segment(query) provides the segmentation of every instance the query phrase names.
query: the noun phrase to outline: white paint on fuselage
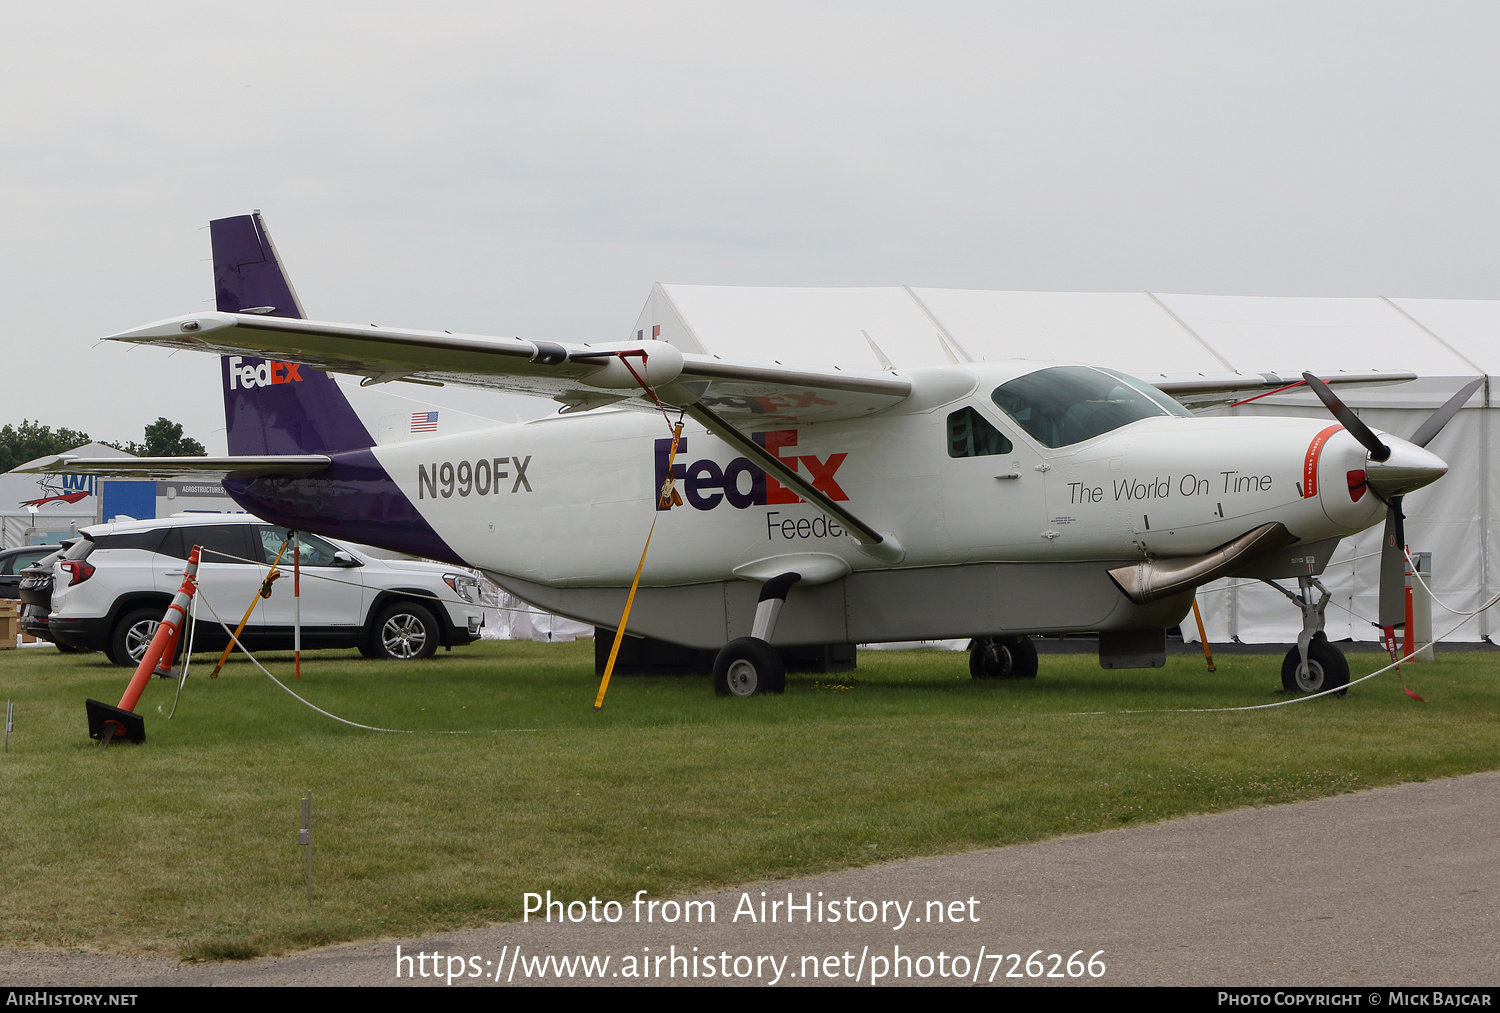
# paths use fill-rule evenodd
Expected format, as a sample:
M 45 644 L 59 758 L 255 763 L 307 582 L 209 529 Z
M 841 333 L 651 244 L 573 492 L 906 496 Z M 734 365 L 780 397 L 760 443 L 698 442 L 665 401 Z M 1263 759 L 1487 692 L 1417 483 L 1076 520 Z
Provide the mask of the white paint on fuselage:
M 1342 431 L 1329 439 L 1320 456 L 1318 496 L 1303 497 L 1299 484 L 1309 445 L 1330 419 L 1151 417 L 1067 448 L 1047 449 L 1036 444 L 988 400 L 989 389 L 1018 372 L 1017 365 L 978 364 L 976 392 L 941 406 L 797 428 L 795 444 L 781 447 L 783 460 L 806 456 L 844 492 L 849 512 L 904 547 L 903 568 L 987 561 L 1077 561 L 1202 554 L 1267 521 L 1280 521 L 1304 543 L 1354 533 L 1378 521 L 1384 509 L 1371 495 L 1352 502 L 1344 475 L 1364 465 L 1364 450 Z M 735 568 L 782 554 L 826 553 L 841 557 L 854 570 L 887 569 L 813 505 L 793 502 L 752 502 L 751 472 L 733 466 L 740 453 L 689 423 L 675 462 L 689 475 L 675 484 L 686 503 L 663 513 L 653 509 L 659 487 L 657 454 L 670 433 L 660 414 L 603 410 L 376 448 L 375 456 L 442 538 L 467 561 L 485 570 L 556 587 L 629 585 L 653 520 L 656 526 L 642 581 L 650 587 L 725 580 Z M 946 417 L 967 405 L 981 412 L 1014 443 L 1015 454 L 951 459 L 946 450 Z M 734 491 L 714 486 L 715 475 L 738 470 Z M 818 478 L 799 462 L 803 476 Z
M 1318 496 L 1303 495 L 1303 468 L 1310 443 L 1330 422 L 1313 418 L 1150 418 L 1087 442 L 1052 452 L 1048 503 L 1062 559 L 1107 558 L 1122 552 L 1172 557 L 1202 554 L 1262 524 L 1278 520 L 1303 542 L 1360 531 L 1381 516 L 1383 507 L 1365 502 L 1351 509 L 1344 472 L 1362 466 L 1366 452 L 1342 431 L 1324 446 L 1319 461 Z

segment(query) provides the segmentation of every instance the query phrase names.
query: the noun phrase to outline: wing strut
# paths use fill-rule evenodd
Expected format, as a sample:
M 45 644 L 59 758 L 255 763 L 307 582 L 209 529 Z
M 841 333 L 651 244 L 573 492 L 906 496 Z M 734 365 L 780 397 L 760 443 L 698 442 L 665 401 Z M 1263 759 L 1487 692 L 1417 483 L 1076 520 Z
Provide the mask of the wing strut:
M 897 561 L 905 554 L 893 538 L 879 533 L 855 517 L 772 454 L 699 402 L 686 407 L 686 413 L 711 433 L 740 450 L 780 482 L 836 520 L 854 535 L 863 549 L 876 557 L 890 561 Z

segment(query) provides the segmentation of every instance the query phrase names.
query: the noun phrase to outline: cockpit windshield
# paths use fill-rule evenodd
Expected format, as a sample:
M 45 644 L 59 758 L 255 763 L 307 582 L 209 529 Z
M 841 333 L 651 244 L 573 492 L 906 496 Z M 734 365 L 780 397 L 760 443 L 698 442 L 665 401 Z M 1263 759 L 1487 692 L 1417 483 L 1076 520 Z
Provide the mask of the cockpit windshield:
M 1113 371 L 1083 366 L 1054 366 L 1024 375 L 999 386 L 992 394 L 992 401 L 1044 447 L 1057 448 L 1079 443 L 1144 418 L 1172 415 L 1191 417 L 1191 413 L 1161 393 L 1151 390 L 1145 384 Z

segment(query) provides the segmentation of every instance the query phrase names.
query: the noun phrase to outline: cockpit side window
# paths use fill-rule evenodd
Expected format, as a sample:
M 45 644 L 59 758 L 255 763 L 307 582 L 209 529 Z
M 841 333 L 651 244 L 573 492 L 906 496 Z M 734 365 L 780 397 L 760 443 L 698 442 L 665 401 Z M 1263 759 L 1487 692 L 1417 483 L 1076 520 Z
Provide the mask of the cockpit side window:
M 1161 390 L 1139 379 L 1117 371 L 1103 367 L 1099 367 L 1100 371 L 1115 377 L 1133 387 L 1150 398 L 1163 408 L 1167 414 L 1185 418 L 1191 418 L 1195 417 L 1193 413 Z
M 1044 447 L 1054 448 L 1076 444 L 1142 419 L 1170 414 L 1163 406 L 1124 379 L 1096 369 L 1080 366 L 1047 367 L 1000 385 L 992 394 L 993 402 Z
M 1009 440 L 972 407 L 966 407 L 948 415 L 947 422 L 948 455 L 952 458 L 960 458 L 1008 454 L 1012 452 L 1013 446 Z

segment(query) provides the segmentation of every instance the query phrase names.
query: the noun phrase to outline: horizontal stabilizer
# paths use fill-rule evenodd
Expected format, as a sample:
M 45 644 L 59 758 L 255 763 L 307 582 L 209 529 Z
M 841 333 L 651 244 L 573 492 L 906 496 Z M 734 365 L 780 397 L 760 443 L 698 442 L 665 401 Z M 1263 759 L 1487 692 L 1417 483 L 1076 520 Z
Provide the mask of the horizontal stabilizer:
M 108 477 L 131 478 L 169 478 L 188 475 L 226 475 L 230 473 L 259 476 L 290 476 L 310 474 L 329 466 L 331 458 L 325 455 L 295 455 L 129 458 L 85 458 L 63 455 L 39 459 L 17 468 L 17 472 L 36 474 L 87 474 Z

